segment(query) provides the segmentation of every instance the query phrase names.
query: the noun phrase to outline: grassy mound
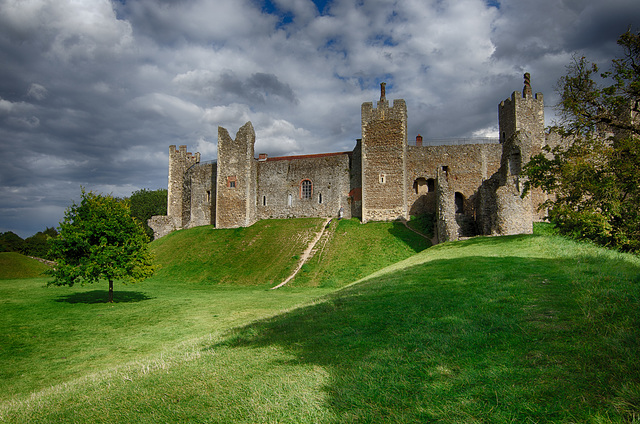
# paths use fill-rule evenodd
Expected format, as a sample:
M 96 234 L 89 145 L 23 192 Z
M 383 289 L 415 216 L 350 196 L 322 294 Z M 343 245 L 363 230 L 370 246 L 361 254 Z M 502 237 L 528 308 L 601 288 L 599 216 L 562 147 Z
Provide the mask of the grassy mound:
M 0 422 L 173 422 L 232 423 L 439 422 L 445 423 L 474 422 L 633 422 L 640 414 L 640 260 L 634 257 L 548 235 L 493 237 L 482 237 L 434 246 L 337 291 L 305 287 L 287 287 L 274 291 L 263 288 L 182 283 L 158 278 L 142 285 L 133 300 L 112 305 L 90 303 L 82 291 L 52 303 L 52 289 L 16 290 L 22 286 L 9 280 L 3 283 L 13 287 L 0 292 L 3 321 L 0 334 L 13 343 L 7 351 L 21 350 L 17 355 L 0 357 Z M 32 396 L 22 385 L 29 377 L 40 385 Z M 16 369 L 29 356 L 33 365 Z M 72 370 L 76 379 L 61 381 Z M 101 358 L 104 353 L 112 356 L 110 362 Z M 50 337 L 42 329 L 56 330 Z M 170 346 L 171 340 L 184 342 Z
M 297 219 L 293 220 L 263 220 L 250 227 L 233 229 L 216 229 L 210 226 L 198 227 L 192 229 L 174 232 L 152 243 L 152 250 L 160 267 L 156 278 L 195 283 L 252 286 L 272 286 L 278 283 L 292 272 L 301 254 L 319 230 L 324 221 L 320 219 Z
M 321 219 L 262 220 L 250 227 L 233 229 L 216 229 L 212 227 L 201 227 L 175 232 L 152 243 L 152 249 L 160 268 L 155 278 L 206 284 L 270 287 L 275 286 L 291 274 L 305 249 L 325 221 Z M 333 288 L 342 286 L 384 267 L 406 258 L 430 246 L 430 242 L 410 231 L 399 222 L 361 224 L 357 219 L 332 221 L 327 232 L 328 236 L 318 243 L 318 251 L 289 285 Z
M 316 254 L 302 268 L 294 280 L 290 284 L 294 286 L 339 287 L 364 277 L 378 270 L 407 258 L 431 246 L 430 241 L 419 235 L 409 230 L 400 222 L 371 222 L 363 225 L 356 219 L 347 220 L 333 221 L 330 226 L 327 238 L 320 240 Z
M 38 261 L 14 252 L 0 252 L 0 280 L 5 279 L 13 279 L 34 278 L 41 277 L 45 271 L 50 267 Z

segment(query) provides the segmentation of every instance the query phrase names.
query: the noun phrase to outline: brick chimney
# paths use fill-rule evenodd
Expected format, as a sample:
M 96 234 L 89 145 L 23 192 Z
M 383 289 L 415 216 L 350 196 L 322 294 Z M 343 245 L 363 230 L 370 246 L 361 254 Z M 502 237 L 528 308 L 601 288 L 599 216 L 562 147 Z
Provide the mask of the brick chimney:
M 423 141 L 423 137 L 422 136 L 418 134 L 416 137 L 416 146 L 422 146 Z

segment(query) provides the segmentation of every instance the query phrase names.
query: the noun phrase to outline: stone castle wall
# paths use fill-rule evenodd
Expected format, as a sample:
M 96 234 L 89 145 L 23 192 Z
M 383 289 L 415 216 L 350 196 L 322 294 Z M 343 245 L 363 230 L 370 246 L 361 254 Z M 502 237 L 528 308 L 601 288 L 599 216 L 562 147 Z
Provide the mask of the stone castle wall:
M 254 157 L 255 133 L 252 124 L 249 122 L 239 129 L 235 139 L 232 139 L 226 129 L 219 127 L 218 132 L 218 145 L 217 178 L 215 225 L 219 228 L 232 228 L 248 226 L 252 225 L 256 220 L 257 161 Z
M 183 177 L 188 168 L 200 162 L 200 153 L 193 154 L 187 151 L 187 145 L 180 145 L 177 151 L 174 144 L 169 147 L 169 164 L 168 197 L 168 216 L 172 217 L 175 228 L 182 228 L 183 224 L 184 197 L 183 193 L 184 185 Z
M 539 93 L 533 96 L 529 77 L 526 73 L 524 92 L 515 92 L 498 106 L 500 144 L 422 145 L 422 137 L 417 137 L 415 147 L 407 144 L 407 109 L 404 100 L 395 100 L 391 107 L 385 97 L 385 87 L 382 83 L 380 101 L 363 103 L 361 110 L 362 137 L 351 152 L 271 158 L 262 153 L 257 160 L 254 154 L 255 132 L 250 122 L 241 127 L 233 140 L 225 128 L 218 127 L 218 163 L 200 163 L 200 155 L 188 153 L 185 146 L 170 146 L 168 217 L 153 217 L 150 223 L 157 238 L 175 229 L 212 224 L 219 228 L 231 228 L 252 225 L 256 220 L 272 218 L 337 216 L 341 207 L 345 218 L 358 217 L 363 221 L 404 219 L 427 212 L 436 213 L 437 219 L 436 233 L 441 241 L 478 234 L 510 234 L 531 232 L 533 220 L 542 217 L 535 212 L 535 206 L 545 200 L 544 195 L 536 191 L 522 199 L 523 181 L 520 176 L 522 165 L 545 144 L 543 96 Z
M 407 178 L 409 215 L 416 216 L 426 212 L 434 213 L 436 208 L 435 203 L 435 182 L 438 177 L 438 172 L 445 170 L 449 177 L 448 186 L 452 191 L 452 197 L 456 191 L 464 196 L 463 210 L 472 215 L 473 205 L 472 197 L 481 183 L 499 169 L 502 146 L 497 144 L 474 144 L 431 146 L 408 146 L 407 153 Z
M 212 162 L 199 163 L 192 166 L 186 171 L 184 176 L 183 203 L 186 207 L 183 210 L 183 228 L 189 228 L 197 226 L 208 225 L 215 221 L 216 199 L 215 195 L 217 175 L 217 164 Z
M 258 163 L 257 219 L 304 217 L 326 217 L 337 216 L 338 210 L 343 207 L 345 218 L 351 217 L 348 196 L 350 189 L 350 153 L 339 153 L 335 154 L 269 158 Z
M 384 97 L 384 90 L 376 109 L 371 102 L 362 104 L 362 143 L 361 147 L 362 169 L 362 221 L 404 219 L 408 218 L 406 180 L 407 118 L 406 103 L 402 100 L 395 100 L 391 108 Z

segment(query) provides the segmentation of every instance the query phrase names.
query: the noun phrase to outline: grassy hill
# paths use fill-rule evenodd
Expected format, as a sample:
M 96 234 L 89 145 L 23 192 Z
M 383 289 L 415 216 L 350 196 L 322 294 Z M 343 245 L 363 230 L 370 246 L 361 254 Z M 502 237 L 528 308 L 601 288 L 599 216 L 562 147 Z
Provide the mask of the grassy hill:
M 0 252 L 0 280 L 5 279 L 11 279 L 34 278 L 41 277 L 45 271 L 50 267 L 38 261 L 14 252 Z
M 640 259 L 548 235 L 472 239 L 433 246 L 339 290 L 315 287 L 309 275 L 338 267 L 327 253 L 306 273 L 308 280 L 274 291 L 249 282 L 234 287 L 213 277 L 183 282 L 169 272 L 175 264 L 165 262 L 164 273 L 143 284 L 120 291 L 129 294 L 112 306 L 96 302 L 95 289 L 43 289 L 41 280 L 0 281 L 0 311 L 4 319 L 0 326 L 0 356 L 0 422 L 195 422 L 202 423 L 469 422 L 632 422 L 640 413 Z M 348 222 L 336 226 L 348 238 L 369 225 L 351 227 Z M 337 229 L 326 245 L 339 242 Z M 386 235 L 396 232 L 392 223 L 387 225 Z M 357 257 L 368 250 L 353 250 Z
M 235 285 L 265 287 L 275 286 L 291 274 L 306 247 L 323 225 L 324 219 L 306 219 L 262 220 L 250 227 L 233 229 L 217 229 L 207 226 L 175 232 L 152 243 L 152 250 L 160 267 L 156 277 L 208 285 Z M 319 243 L 320 250 L 304 268 L 291 286 L 339 287 L 412 255 L 430 246 L 430 242 L 410 231 L 400 223 L 373 223 L 362 225 L 355 220 L 332 221 L 327 230 L 327 237 Z

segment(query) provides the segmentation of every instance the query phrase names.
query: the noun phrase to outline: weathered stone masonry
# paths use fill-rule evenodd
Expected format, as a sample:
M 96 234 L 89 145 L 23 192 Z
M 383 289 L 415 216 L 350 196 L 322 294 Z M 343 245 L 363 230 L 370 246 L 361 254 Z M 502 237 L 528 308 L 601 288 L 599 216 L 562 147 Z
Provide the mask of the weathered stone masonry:
M 407 109 L 404 100 L 397 99 L 391 104 L 386 100 L 384 82 L 381 86 L 381 96 L 375 107 L 372 102 L 363 103 L 361 110 L 362 139 L 357 141 L 353 151 L 299 156 L 273 157 L 261 154 L 256 158 L 254 153 L 255 133 L 250 122 L 241 127 L 233 140 L 225 128 L 218 127 L 218 161 L 201 163 L 199 153 L 190 154 L 185 146 L 170 146 L 168 216 L 153 217 L 149 223 L 158 238 L 176 229 L 212 224 L 219 228 L 249 226 L 260 219 L 302 217 L 334 217 L 342 207 L 344 218 L 357 217 L 364 221 L 405 219 L 427 212 L 434 213 L 437 218 L 436 232 L 440 242 L 470 235 L 531 233 L 533 220 L 538 218 L 534 207 L 545 199 L 538 191 L 522 199 L 521 166 L 547 142 L 544 130 L 544 108 L 542 94 L 532 95 L 529 75 L 525 74 L 524 92 L 515 92 L 498 106 L 500 139 L 459 145 L 424 145 L 419 134 L 414 143 L 407 140 Z

